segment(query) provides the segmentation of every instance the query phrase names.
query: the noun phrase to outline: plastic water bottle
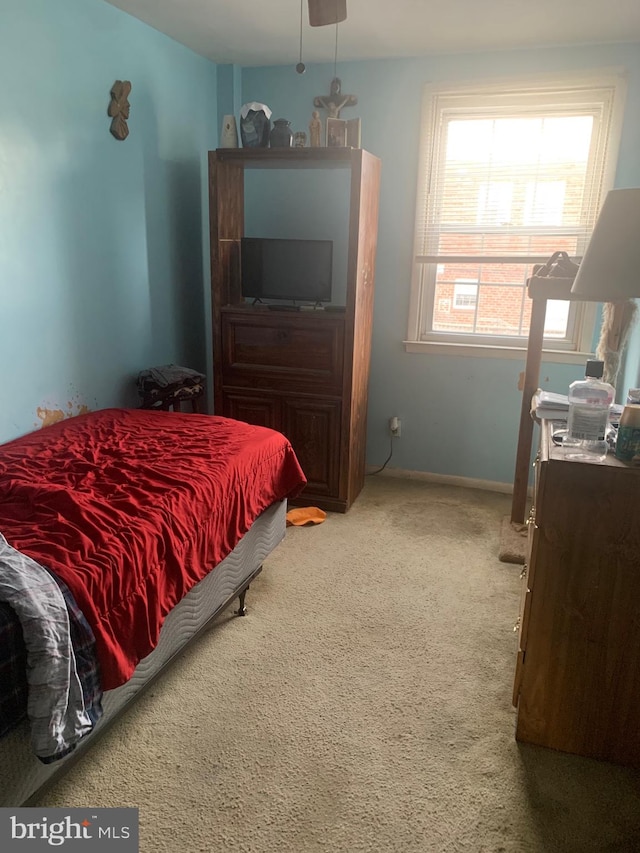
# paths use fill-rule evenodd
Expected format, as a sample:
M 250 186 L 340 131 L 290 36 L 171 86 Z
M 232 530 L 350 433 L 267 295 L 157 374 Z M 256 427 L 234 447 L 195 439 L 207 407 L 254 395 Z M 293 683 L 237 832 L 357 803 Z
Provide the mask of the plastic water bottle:
M 601 462 L 605 460 L 607 455 L 606 435 L 609 423 L 609 412 L 615 396 L 615 388 L 602 380 L 604 365 L 603 361 L 590 360 L 586 362 L 585 379 L 571 383 L 569 390 L 569 405 L 567 433 L 562 446 L 567 448 L 567 457 L 584 461 Z

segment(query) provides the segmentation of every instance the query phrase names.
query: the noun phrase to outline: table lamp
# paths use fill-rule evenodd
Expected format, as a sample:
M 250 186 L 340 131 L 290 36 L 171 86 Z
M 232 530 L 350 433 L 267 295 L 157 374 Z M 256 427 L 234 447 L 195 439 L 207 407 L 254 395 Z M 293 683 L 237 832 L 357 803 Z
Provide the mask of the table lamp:
M 573 295 L 583 301 L 613 302 L 640 296 L 640 188 L 610 190 L 607 194 L 571 289 Z
M 514 528 L 523 527 L 528 487 L 533 426 L 531 415 L 531 400 L 538 387 L 547 299 L 604 302 L 603 326 L 598 347 L 599 358 L 614 363 L 615 371 L 636 307 L 631 300 L 640 296 L 640 188 L 610 190 L 607 195 L 574 280 L 532 276 L 528 281 L 528 293 L 533 302 L 526 361 L 518 445 L 516 459 L 511 518 L 503 524 L 501 559 L 508 562 L 524 562 L 510 535 Z M 515 550 L 516 558 L 508 556 Z

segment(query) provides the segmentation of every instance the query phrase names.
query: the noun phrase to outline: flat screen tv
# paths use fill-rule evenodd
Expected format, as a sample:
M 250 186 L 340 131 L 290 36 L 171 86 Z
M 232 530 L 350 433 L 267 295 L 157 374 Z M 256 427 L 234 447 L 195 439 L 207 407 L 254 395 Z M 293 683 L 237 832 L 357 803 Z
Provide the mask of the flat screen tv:
M 333 241 L 327 240 L 281 239 L 245 237 L 241 241 L 241 293 L 245 298 L 284 300 L 295 302 L 327 303 L 331 301 Z

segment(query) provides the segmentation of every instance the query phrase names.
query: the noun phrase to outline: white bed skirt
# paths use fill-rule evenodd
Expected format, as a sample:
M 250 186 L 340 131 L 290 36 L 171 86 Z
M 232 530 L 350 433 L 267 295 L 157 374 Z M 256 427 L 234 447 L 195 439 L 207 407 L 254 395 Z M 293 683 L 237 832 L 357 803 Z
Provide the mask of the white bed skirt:
M 157 647 L 139 664 L 130 680 L 120 687 L 105 693 L 103 701 L 104 714 L 93 732 L 83 740 L 68 757 L 46 766 L 31 753 L 28 722 L 25 722 L 0 741 L 0 807 L 20 806 L 36 793 L 43 785 L 64 772 L 66 763 L 73 761 L 89 747 L 102 730 L 196 634 L 224 604 L 232 600 L 261 565 L 270 552 L 281 542 L 285 534 L 287 504 L 286 500 L 269 507 L 254 523 L 229 556 L 191 590 L 166 617 Z

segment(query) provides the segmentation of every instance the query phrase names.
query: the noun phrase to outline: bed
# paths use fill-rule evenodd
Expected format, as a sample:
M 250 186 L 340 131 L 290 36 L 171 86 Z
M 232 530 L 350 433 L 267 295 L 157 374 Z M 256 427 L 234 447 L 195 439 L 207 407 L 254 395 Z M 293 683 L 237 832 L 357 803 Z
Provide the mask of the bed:
M 13 683 L 0 679 L 3 697 L 28 694 L 29 720 L 22 719 L 0 738 L 0 806 L 19 806 L 76 760 L 117 715 L 208 622 L 237 597 L 243 614 L 245 591 L 285 532 L 287 500 L 299 494 L 306 481 L 289 443 L 279 432 L 215 416 L 142 410 L 110 409 L 75 417 L 0 446 L 0 572 L 13 595 L 2 606 L 24 638 L 30 684 L 19 684 L 13 659 Z M 76 713 L 69 698 L 64 726 L 41 725 L 47 737 L 55 730 L 54 748 L 34 747 L 38 716 L 33 697 L 41 694 L 47 700 L 61 690 L 54 682 L 43 687 L 34 672 L 53 672 L 60 652 L 40 658 L 38 627 L 50 614 L 31 619 L 22 613 L 26 593 L 19 584 L 35 587 L 41 571 L 49 608 L 63 602 L 67 619 L 71 664 L 64 670 L 79 696 L 80 711 Z M 20 563 L 18 581 L 13 573 L 12 556 Z

